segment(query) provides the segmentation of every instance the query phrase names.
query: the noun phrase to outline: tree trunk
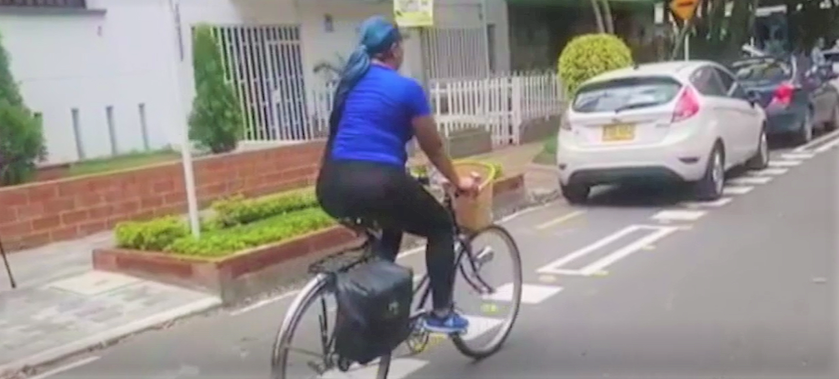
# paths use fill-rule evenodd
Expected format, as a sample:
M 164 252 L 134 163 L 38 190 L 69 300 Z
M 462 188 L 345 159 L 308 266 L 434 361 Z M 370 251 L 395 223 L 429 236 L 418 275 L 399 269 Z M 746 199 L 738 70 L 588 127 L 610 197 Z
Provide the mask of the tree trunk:
M 606 33 L 605 29 L 602 15 L 597 0 L 591 0 L 592 6 L 594 13 L 595 19 L 598 29 L 599 33 Z
M 602 0 L 603 6 L 603 10 L 604 28 L 606 33 L 613 34 L 615 33 L 614 26 L 614 20 L 612 16 L 609 0 Z

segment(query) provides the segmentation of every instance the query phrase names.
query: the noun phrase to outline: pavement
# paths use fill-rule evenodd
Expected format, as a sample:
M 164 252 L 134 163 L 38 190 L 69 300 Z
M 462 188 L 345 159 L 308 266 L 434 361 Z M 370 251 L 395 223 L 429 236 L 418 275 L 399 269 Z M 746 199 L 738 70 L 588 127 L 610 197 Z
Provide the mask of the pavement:
M 834 133 L 805 147 L 773 151 L 770 169 L 743 173 L 729 180 L 722 201 L 696 203 L 675 189 L 616 188 L 597 192 L 589 205 L 571 207 L 560 200 L 515 214 L 501 222 L 517 240 L 523 260 L 524 282 L 522 310 L 504 349 L 477 364 L 460 355 L 448 341 L 434 338 L 428 350 L 409 357 L 401 347 L 391 367 L 390 379 L 456 378 L 839 378 L 837 339 L 837 253 L 839 147 L 839 133 Z M 91 352 L 32 373 L 37 379 L 144 378 L 269 378 L 269 355 L 275 333 L 296 292 L 292 291 L 246 306 L 196 318 L 171 328 L 143 333 L 106 349 Z M 489 336 L 510 307 L 503 295 L 481 300 L 459 282 L 455 294 L 458 304 L 473 321 L 468 337 L 471 344 Z M 310 315 L 294 346 L 311 351 L 314 347 L 316 316 Z M 502 249 L 488 265 L 492 283 L 503 288 L 505 268 Z M 399 262 L 423 274 L 423 254 L 416 250 L 402 253 Z M 322 377 L 372 378 L 367 368 L 344 374 L 330 372 Z M 305 369 L 306 356 L 296 355 L 294 373 Z
M 9 261 L 17 287 L 13 289 L 5 271 L 0 274 L 0 379 L 22 370 L 31 373 L 39 365 L 51 363 L 113 343 L 118 340 L 152 328 L 168 327 L 174 322 L 198 314 L 212 312 L 222 305 L 221 299 L 211 295 L 123 275 L 93 271 L 91 250 L 114 245 L 113 232 L 107 231 L 76 240 L 61 242 L 9 254 Z M 528 162 L 542 149 L 539 143 L 501 149 L 479 157 L 501 163 L 507 173 L 523 173 L 531 180 L 541 180 L 544 193 L 556 192 L 557 185 L 551 170 L 539 169 L 533 174 Z M 529 183 L 533 189 L 538 184 Z

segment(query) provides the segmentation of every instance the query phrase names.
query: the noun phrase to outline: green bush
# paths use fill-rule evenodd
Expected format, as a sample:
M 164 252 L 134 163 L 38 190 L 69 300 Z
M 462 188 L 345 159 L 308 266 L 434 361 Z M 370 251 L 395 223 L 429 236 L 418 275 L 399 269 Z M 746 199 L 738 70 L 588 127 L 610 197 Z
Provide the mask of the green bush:
M 600 74 L 613 70 L 630 66 L 633 64 L 632 52 L 622 40 L 612 34 L 588 34 L 573 38 L 564 48 L 558 60 L 558 70 L 567 94 L 572 97 L 582 83 Z
M 223 227 L 228 227 L 245 224 L 290 212 L 317 206 L 317 200 L 314 192 L 311 188 L 302 190 L 287 192 L 255 199 L 247 199 L 240 195 L 235 196 L 215 202 L 212 207 L 215 212 L 215 220 Z
M 189 235 L 190 231 L 186 222 L 178 217 L 173 216 L 149 221 L 131 221 L 119 223 L 115 229 L 116 242 L 118 247 L 122 248 L 149 251 L 162 251 L 173 242 L 178 239 Z
M 195 28 L 193 46 L 193 62 L 196 92 L 189 121 L 189 138 L 196 141 L 203 148 L 208 149 L 213 153 L 221 153 L 234 150 L 243 134 L 242 115 L 235 93 L 232 87 L 226 80 L 219 47 L 214 37 L 210 26 L 202 24 Z
M 46 157 L 46 152 L 41 121 L 25 106 L 17 85 L 11 73 L 8 54 L 2 44 L 2 36 L 0 36 L 0 185 L 13 185 L 22 183 L 30 179 L 37 169 L 36 163 Z
M 239 251 L 289 239 L 323 229 L 336 222 L 319 208 L 311 208 L 289 213 L 278 215 L 248 224 L 241 225 L 205 234 L 200 239 L 196 239 L 191 236 L 186 236 L 178 239 L 165 248 L 165 251 L 173 253 L 193 256 L 216 257 L 227 255 Z

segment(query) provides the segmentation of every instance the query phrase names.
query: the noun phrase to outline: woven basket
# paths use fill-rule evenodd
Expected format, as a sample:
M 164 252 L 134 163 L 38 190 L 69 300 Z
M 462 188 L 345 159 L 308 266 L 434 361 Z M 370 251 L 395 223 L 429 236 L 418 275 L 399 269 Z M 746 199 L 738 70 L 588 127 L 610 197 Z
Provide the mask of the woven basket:
M 491 225 L 493 221 L 492 206 L 493 208 L 493 178 L 495 174 L 495 168 L 488 164 L 477 162 L 455 162 L 454 167 L 459 176 L 467 176 L 476 174 L 480 177 L 481 181 L 478 194 L 474 197 L 462 196 L 457 197 L 454 202 L 455 214 L 459 225 L 464 228 L 471 231 L 477 231 L 485 228 Z

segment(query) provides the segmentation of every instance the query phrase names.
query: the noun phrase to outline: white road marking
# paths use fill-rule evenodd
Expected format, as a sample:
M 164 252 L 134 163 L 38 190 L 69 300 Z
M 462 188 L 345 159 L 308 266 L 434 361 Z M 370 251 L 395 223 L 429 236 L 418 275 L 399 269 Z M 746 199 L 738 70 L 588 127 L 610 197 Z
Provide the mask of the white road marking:
M 301 291 L 299 290 L 294 290 L 269 298 L 258 301 L 242 308 L 237 309 L 233 310 L 229 313 L 232 316 L 236 316 L 258 309 L 276 302 L 290 297 L 295 296 Z
M 491 318 L 479 316 L 467 315 L 463 315 L 469 322 L 469 326 L 465 335 L 463 336 L 465 340 L 473 340 L 503 323 L 503 320 L 495 318 Z
M 563 287 L 541 285 L 523 284 L 522 289 L 521 302 L 525 304 L 538 304 L 555 295 L 563 290 Z M 512 302 L 512 297 L 513 283 L 507 283 L 497 288 L 494 294 L 484 296 L 483 300 L 495 301 Z
M 733 201 L 733 198 L 726 197 L 711 201 L 684 202 L 680 204 L 684 206 L 691 208 L 709 207 L 716 208 L 724 206 Z
M 676 232 L 679 228 L 669 227 L 660 227 L 658 230 L 627 245 L 579 270 L 585 275 L 592 275 L 602 271 L 611 265 L 650 245 L 672 233 Z
M 600 271 L 605 267 L 619 260 L 669 234 L 681 228 L 675 227 L 640 225 L 630 225 L 591 244 L 579 249 L 540 268 L 536 272 L 540 274 L 552 274 L 591 275 Z M 619 249 L 618 250 L 580 270 L 568 270 L 564 266 L 596 251 L 630 234 L 644 230 L 652 230 L 653 232 Z
M 741 185 L 760 185 L 768 183 L 773 180 L 773 177 L 765 176 L 742 176 L 744 177 L 739 177 L 728 180 L 728 184 Z
M 748 171 L 746 175 L 755 176 L 777 176 L 782 175 L 788 172 L 790 170 L 787 168 L 768 168 L 758 171 Z
M 586 211 L 573 211 L 575 212 L 568 213 L 546 222 L 536 226 L 536 229 L 541 230 L 548 228 L 555 225 L 560 224 L 582 215 Z
M 379 366 L 377 360 L 365 366 L 353 365 L 348 372 L 342 372 L 336 369 L 328 371 L 321 376 L 322 379 L 347 379 L 362 378 L 367 379 L 376 377 Z M 428 364 L 430 362 L 422 360 L 409 358 L 399 358 L 391 361 L 390 368 L 388 374 L 388 379 L 402 379 L 407 377 Z
M 809 159 L 815 157 L 816 154 L 812 153 L 789 153 L 785 154 L 782 154 L 781 158 L 785 159 L 792 160 L 804 160 Z
M 723 194 L 728 196 L 735 195 L 741 195 L 746 194 L 753 190 L 754 188 L 755 187 L 747 186 L 726 186 L 723 190 Z
M 658 220 L 679 221 L 696 221 L 707 213 L 706 211 L 675 210 L 663 210 L 652 216 L 652 219 Z
M 44 379 L 48 377 L 80 367 L 94 362 L 102 358 L 98 356 L 91 356 L 71 363 L 67 365 L 51 370 L 50 370 L 29 378 L 27 379 Z
M 823 145 L 819 147 L 814 150 L 815 153 L 822 153 L 831 149 L 838 145 L 839 145 L 839 138 L 836 139 Z
M 768 163 L 770 167 L 794 167 L 799 165 L 803 162 L 802 161 L 792 160 L 772 160 Z
M 815 139 L 804 145 L 800 146 L 793 150 L 793 152 L 804 152 L 808 150 L 813 146 L 820 144 L 823 141 L 830 139 L 834 137 L 839 136 L 839 130 L 835 130 L 835 131 L 825 134 Z

